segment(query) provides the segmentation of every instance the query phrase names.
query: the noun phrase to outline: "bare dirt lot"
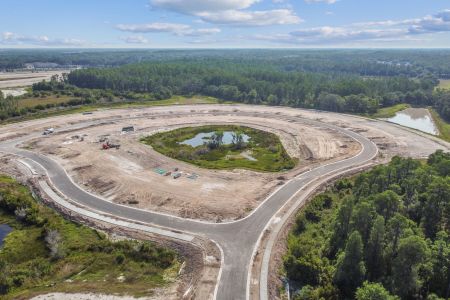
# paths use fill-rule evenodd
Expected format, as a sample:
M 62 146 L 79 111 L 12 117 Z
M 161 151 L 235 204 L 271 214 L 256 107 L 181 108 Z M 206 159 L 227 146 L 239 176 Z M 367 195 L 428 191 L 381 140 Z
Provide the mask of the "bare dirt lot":
M 66 73 L 71 72 L 68 70 L 58 70 L 54 71 L 36 71 L 30 72 L 32 71 L 10 72 L 0 72 L 0 89 L 3 89 L 19 87 L 30 86 L 35 83 L 39 82 L 43 80 L 48 80 L 54 75 L 61 75 L 62 73 Z
M 66 133 L 51 135 L 46 138 L 38 138 L 30 145 L 32 149 L 54 156 L 60 161 L 73 178 L 87 189 L 111 201 L 143 208 L 175 214 L 182 217 L 206 219 L 217 221 L 240 218 L 257 206 L 281 181 L 276 179 L 282 174 L 287 180 L 299 173 L 301 169 L 310 164 L 354 154 L 359 150 L 359 145 L 344 136 L 308 125 L 291 123 L 281 120 L 273 120 L 268 128 L 266 118 L 247 116 L 228 116 L 198 115 L 190 113 L 186 115 L 172 115 L 144 118 L 131 121 L 116 121 L 112 124 L 106 124 Z M 246 170 L 218 171 L 202 169 L 186 163 L 168 158 L 138 141 L 141 137 L 163 130 L 167 130 L 183 126 L 194 126 L 211 123 L 220 124 L 230 123 L 250 126 L 277 134 L 290 155 L 300 160 L 299 164 L 294 170 L 284 173 L 262 173 Z M 97 142 L 106 134 L 112 143 L 121 145 L 120 149 L 101 150 L 102 143 Z M 177 179 L 159 174 L 156 170 L 172 171 L 176 168 L 184 175 Z M 136 126 L 137 132 L 121 135 L 121 128 L 130 124 Z M 192 174 L 198 175 L 191 178 Z M 84 136 L 83 141 L 79 138 Z
M 349 128 L 369 137 L 380 147 L 383 160 L 395 155 L 410 154 L 416 157 L 423 157 L 434 151 L 437 145 L 423 137 L 397 126 L 381 122 L 336 114 L 285 108 L 237 105 L 199 105 L 195 106 L 179 106 L 122 110 L 109 110 L 97 111 L 92 115 L 72 115 L 6 126 L 0 129 L 0 139 L 7 139 L 13 135 L 9 128 L 14 127 L 15 135 L 32 130 L 40 131 L 47 127 L 55 127 L 55 134 L 44 137 L 40 136 L 31 143 L 25 146 L 32 150 L 47 154 L 60 162 L 76 182 L 84 188 L 109 200 L 122 204 L 186 217 L 220 222 L 244 217 L 282 183 L 316 164 L 335 160 L 354 155 L 359 152 L 361 146 L 345 136 L 302 120 L 319 120 Z M 272 132 L 278 135 L 289 154 L 299 159 L 300 163 L 295 169 L 284 173 L 261 173 L 245 170 L 221 171 L 201 169 L 192 165 L 165 157 L 139 142 L 140 137 L 164 130 L 169 130 L 180 127 L 230 123 L 244 125 Z M 101 150 L 100 138 L 106 134 L 111 142 L 121 144 L 120 149 Z M 170 171 L 177 167 L 183 175 L 177 179 L 159 174 L 154 169 Z M 64 132 L 58 131 L 58 127 L 70 124 L 82 128 Z M 122 127 L 134 125 L 137 131 L 121 135 Z M 92 121 L 91 127 L 79 122 Z M 197 174 L 196 180 L 188 177 L 193 174 Z

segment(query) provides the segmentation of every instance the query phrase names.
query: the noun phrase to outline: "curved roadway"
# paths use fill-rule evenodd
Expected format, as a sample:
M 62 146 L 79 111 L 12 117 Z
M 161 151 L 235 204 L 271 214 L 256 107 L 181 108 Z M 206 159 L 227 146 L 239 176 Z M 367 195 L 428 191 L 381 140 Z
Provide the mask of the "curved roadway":
M 338 131 L 354 139 L 362 145 L 362 149 L 359 154 L 349 159 L 339 161 L 318 167 L 304 173 L 289 181 L 270 196 L 246 218 L 232 222 L 224 223 L 211 223 L 182 218 L 154 212 L 141 210 L 113 203 L 87 192 L 73 182 L 64 169 L 54 160 L 43 155 L 17 148 L 17 144 L 35 137 L 36 133 L 12 140 L 0 142 L 0 151 L 15 154 L 28 159 L 32 164 L 39 165 L 44 168 L 53 186 L 68 198 L 75 202 L 97 211 L 116 216 L 145 223 L 169 230 L 172 230 L 205 237 L 215 241 L 223 251 L 221 274 L 215 297 L 220 300 L 228 300 L 246 299 L 249 294 L 247 281 L 254 250 L 259 241 L 261 234 L 274 215 L 285 205 L 295 200 L 301 190 L 320 176 L 325 180 L 344 170 L 365 164 L 375 157 L 378 150 L 375 144 L 365 137 L 352 131 L 333 125 L 298 117 L 289 117 L 290 120 L 308 122 L 318 126 Z M 96 122 L 87 122 L 83 125 L 105 122 L 101 120 Z M 273 115 L 277 118 L 283 118 L 283 116 Z M 240 195 L 229 195 L 234 198 Z

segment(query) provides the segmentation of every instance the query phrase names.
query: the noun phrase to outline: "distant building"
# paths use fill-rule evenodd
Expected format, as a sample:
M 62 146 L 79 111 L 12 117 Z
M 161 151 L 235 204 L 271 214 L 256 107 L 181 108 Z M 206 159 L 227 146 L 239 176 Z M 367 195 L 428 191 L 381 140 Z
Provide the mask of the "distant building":
M 49 69 L 58 68 L 59 66 L 60 65 L 56 63 L 44 62 L 34 62 L 33 64 L 35 69 Z
M 77 69 L 81 69 L 82 67 L 78 65 L 61 65 L 56 63 L 46 62 L 33 62 L 29 63 L 25 63 L 23 69 L 30 70 L 35 71 L 33 70 L 40 71 L 45 70 L 64 69 L 70 69 L 68 70 Z

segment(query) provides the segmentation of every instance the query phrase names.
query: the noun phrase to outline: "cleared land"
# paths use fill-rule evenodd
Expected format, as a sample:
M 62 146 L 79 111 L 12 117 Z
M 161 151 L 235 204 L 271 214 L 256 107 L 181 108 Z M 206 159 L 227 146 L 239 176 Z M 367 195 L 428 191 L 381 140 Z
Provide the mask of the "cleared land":
M 23 145 L 33 150 L 44 151 L 35 147 L 39 142 L 53 144 L 56 148 L 48 147 L 49 156 L 61 162 L 78 183 L 84 183 L 72 174 L 77 171 L 67 167 L 67 161 L 71 161 L 81 154 L 72 152 L 75 156 L 61 156 L 58 147 L 74 145 L 72 151 L 88 151 L 82 145 L 88 143 L 91 136 L 96 152 L 90 152 L 90 157 L 85 157 L 84 165 L 97 156 L 102 156 L 103 161 L 93 162 L 102 167 L 107 163 L 108 157 L 100 152 L 107 153 L 118 158 L 116 170 L 120 170 L 125 184 L 130 182 L 137 187 L 139 173 L 128 169 L 122 164 L 127 156 L 123 141 L 130 140 L 129 145 L 139 144 L 139 138 L 154 133 L 189 126 L 198 126 L 215 124 L 243 124 L 254 127 L 259 126 L 273 132 L 277 127 L 283 144 L 288 152 L 296 152 L 301 148 L 299 144 L 287 147 L 291 138 L 285 138 L 285 132 L 291 130 L 297 140 L 299 134 L 317 139 L 318 132 L 329 135 L 324 141 L 324 149 L 330 148 L 339 139 L 339 133 L 327 126 L 331 125 L 349 129 L 372 140 L 382 150 L 376 162 L 382 162 L 393 155 L 407 155 L 415 157 L 423 157 L 437 149 L 442 141 L 411 132 L 404 128 L 383 122 L 352 116 L 279 107 L 250 106 L 242 105 L 200 105 L 194 106 L 156 107 L 150 108 L 107 110 L 97 111 L 92 115 L 71 115 L 8 125 L 0 128 L 0 139 L 5 141 L 5 148 L 8 143 L 7 139 L 27 134 L 23 141 L 35 136 L 37 140 L 32 143 Z M 227 252 L 239 266 L 244 266 L 251 253 L 254 237 L 248 234 L 245 241 L 235 241 L 232 234 L 224 238 Z M 267 205 L 276 205 L 279 195 L 284 192 L 284 188 L 277 193 L 251 217 L 239 223 L 249 227 L 241 227 L 249 234 L 253 234 L 263 228 L 267 221 L 253 222 L 260 216 L 266 213 Z M 102 151 L 97 140 L 98 135 L 89 135 L 90 130 L 111 131 L 116 139 L 120 139 L 122 146 L 119 150 Z M 237 298 L 229 288 L 230 284 L 234 287 L 244 282 L 245 270 L 236 268 L 230 269 L 229 263 L 224 270 L 225 291 L 221 290 L 222 294 L 233 294 Z M 178 220 L 165 216 L 149 213 L 149 220 L 158 220 L 156 224 L 166 224 L 167 219 L 178 230 L 201 226 L 196 223 L 185 220 Z M 302 185 L 303 179 L 313 180 L 315 176 L 326 176 L 330 166 L 323 166 L 290 182 L 284 187 Z M 249 187 L 245 186 L 242 190 L 226 195 L 222 204 L 225 210 L 232 206 L 245 201 L 241 196 Z M 235 229 L 235 224 L 213 225 L 203 224 L 200 232 L 209 232 L 214 228 L 224 228 Z M 55 126 L 57 134 L 41 139 L 42 129 Z M 124 124 L 136 126 L 137 132 L 121 135 L 120 131 Z M 332 161 L 332 157 L 318 162 L 318 150 L 311 153 L 311 164 Z M 208 174 L 236 174 L 228 171 L 216 171 L 206 170 Z M 168 187 L 182 194 L 186 192 L 181 185 L 179 189 L 172 185 Z M 109 168 L 110 173 L 101 173 L 106 177 L 116 176 L 113 168 Z M 369 153 L 373 153 L 374 146 L 363 138 L 365 147 L 373 149 Z M 153 184 L 155 188 L 169 183 L 171 179 L 165 182 L 159 181 Z M 276 178 L 277 185 L 289 177 L 286 172 L 280 179 Z M 191 208 L 200 210 L 199 202 L 191 201 Z M 349 151 L 350 141 L 338 148 Z M 295 171 L 302 173 L 311 166 L 306 166 Z M 147 157 L 148 152 L 136 153 L 142 157 Z M 152 184 L 141 183 L 141 188 L 147 188 Z M 238 279 L 232 282 L 229 270 L 233 270 L 233 278 Z M 204 203 L 208 205 L 213 196 L 209 196 Z M 241 284 L 239 291 L 245 291 L 245 284 Z M 314 143 L 310 139 L 310 148 L 315 150 Z M 78 134 L 83 132 L 88 135 L 82 138 Z M 132 211 L 134 215 L 139 216 L 142 212 Z M 365 150 L 360 159 L 369 154 Z M 145 175 L 149 176 L 153 170 L 149 170 Z M 144 218 L 136 217 L 145 222 L 148 220 Z M 171 163 L 175 161 L 164 157 Z M 262 124 L 255 124 L 259 119 Z M 347 157 L 341 154 L 340 159 Z M 350 165 L 348 161 L 342 165 Z M 240 247 L 245 243 L 248 247 Z M 142 145 L 147 150 L 148 146 Z M 200 194 L 198 189 L 196 195 Z
M 37 139 L 25 147 L 51 155 L 61 163 L 75 179 L 83 187 L 111 201 L 136 207 L 169 213 L 184 217 L 221 221 L 242 218 L 251 211 L 276 188 L 283 182 L 308 169 L 308 166 L 353 155 L 359 151 L 360 146 L 348 137 L 324 128 L 316 127 L 303 123 L 296 123 L 273 116 L 269 124 L 266 116 L 245 112 L 241 115 L 230 106 L 223 106 L 229 113 L 214 113 L 214 106 L 197 106 L 174 106 L 176 107 L 144 108 L 127 111 L 121 118 L 94 126 Z M 160 132 L 190 126 L 213 125 L 229 124 L 246 126 L 276 134 L 280 139 L 289 156 L 302 162 L 288 172 L 274 173 L 262 173 L 244 169 L 222 170 L 209 170 L 184 162 L 170 158 L 153 150 L 140 142 L 140 138 Z M 101 150 L 102 145 L 99 141 L 107 137 L 112 144 L 121 144 L 120 149 Z M 100 114 L 116 113 L 120 110 L 108 110 L 81 117 L 83 119 L 98 118 Z M 47 126 L 57 128 L 59 122 L 69 120 L 75 116 L 56 117 L 53 122 Z M 183 175 L 178 179 L 161 175 L 176 168 Z M 134 120 L 126 120 L 130 113 L 145 113 L 149 114 Z M 121 128 L 134 125 L 137 131 L 122 135 Z M 42 119 L 33 122 L 49 122 Z
M 110 201 L 141 208 L 168 213 L 183 217 L 220 221 L 242 218 L 255 208 L 280 184 L 315 165 L 355 155 L 361 147 L 348 137 L 328 129 L 305 122 L 290 119 L 297 116 L 307 119 L 318 120 L 352 129 L 372 139 L 382 151 L 383 158 L 406 154 L 425 158 L 435 144 L 402 128 L 382 122 L 351 116 L 289 108 L 239 105 L 193 105 L 188 106 L 154 107 L 130 109 L 110 109 L 95 111 L 93 115 L 74 114 L 8 125 L 1 128 L 0 139 L 35 131 L 40 135 L 45 128 L 54 127 L 57 134 L 35 139 L 32 143 L 24 146 L 32 150 L 47 154 L 60 162 L 78 184 Z M 273 133 L 277 135 L 289 155 L 301 162 L 289 172 L 275 173 L 264 173 L 241 169 L 227 170 L 209 170 L 167 157 L 138 142 L 141 138 L 157 133 L 184 127 L 225 124 L 245 126 Z M 69 132 L 58 132 L 58 126 L 65 124 L 75 124 L 93 120 L 96 126 L 84 126 Z M 121 144 L 120 149 L 101 150 L 103 144 L 98 141 L 105 136 L 113 143 Z M 170 171 L 176 168 L 183 175 L 177 179 L 161 175 L 158 170 Z M 134 125 L 137 131 L 121 135 L 121 128 Z M 198 175 L 194 180 L 188 177 L 193 174 Z
M 4 97 L 12 96 L 15 97 L 23 95 L 27 93 L 27 92 L 26 88 L 12 88 L 8 89 L 4 89 L 0 91 L 2 92 Z
M 54 75 L 60 75 L 63 73 L 67 73 L 71 70 L 58 70 L 56 71 L 52 71 L 30 72 L 32 71 L 27 72 L 23 71 L 24 72 L 12 72 L 0 73 L 0 89 L 12 88 L 19 87 L 30 86 L 35 83 L 37 83 L 43 80 L 48 80 Z

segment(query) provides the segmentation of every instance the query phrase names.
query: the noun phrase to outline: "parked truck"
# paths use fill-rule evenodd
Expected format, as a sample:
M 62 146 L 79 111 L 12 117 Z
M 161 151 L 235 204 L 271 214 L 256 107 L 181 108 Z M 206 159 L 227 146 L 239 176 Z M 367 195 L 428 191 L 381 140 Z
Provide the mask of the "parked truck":
M 43 133 L 43 135 L 48 135 L 54 133 L 54 128 L 47 128 L 49 129 L 45 129 Z

